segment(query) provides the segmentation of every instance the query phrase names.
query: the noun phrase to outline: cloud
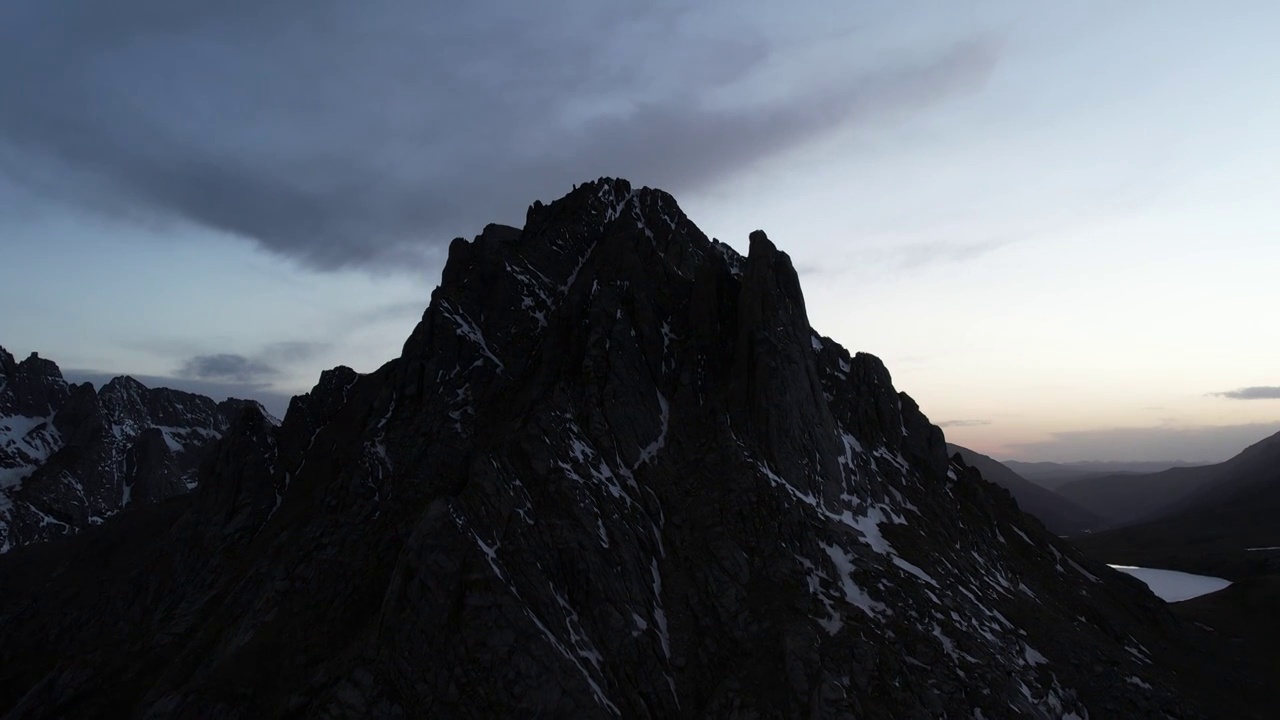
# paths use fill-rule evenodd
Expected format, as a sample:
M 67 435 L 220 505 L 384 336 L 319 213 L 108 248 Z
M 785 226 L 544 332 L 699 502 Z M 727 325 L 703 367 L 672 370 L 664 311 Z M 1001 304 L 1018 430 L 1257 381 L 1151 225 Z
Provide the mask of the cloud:
M 771 33 L 768 22 L 735 6 L 660 2 L 631 5 L 574 0 L 547 3 L 487 2 L 445 5 L 396 0 L 355 4 L 333 0 L 195 2 L 191 0 L 120 0 L 109 4 L 63 0 L 19 0 L 0 26 L 0 162 L 23 186 L 82 208 L 148 222 L 190 224 L 250 239 L 263 248 L 313 268 L 418 268 L 452 236 L 473 234 L 491 220 L 519 221 L 528 202 L 560 196 L 576 181 L 615 174 L 678 193 L 705 187 L 767 158 L 854 123 L 879 122 L 982 84 L 999 56 L 998 44 L 986 38 L 958 38 L 918 54 L 850 63 L 841 77 L 807 68 L 779 86 L 776 69 L 808 39 Z
M 986 255 L 1012 243 L 1012 240 L 993 240 L 984 242 L 958 243 L 932 242 L 907 244 L 892 248 L 887 254 L 899 269 L 912 269 L 937 264 L 967 262 Z
M 975 420 L 949 420 L 936 423 L 941 428 L 954 427 L 970 427 L 991 425 L 991 420 L 977 419 Z
M 1262 439 L 1280 431 L 1280 422 L 1216 426 L 1171 427 L 1167 425 L 1056 432 L 1047 440 L 1005 445 L 1006 453 L 1013 459 L 1064 462 L 1090 460 L 1126 461 L 1179 460 L 1194 462 L 1219 462 L 1229 458 Z
M 384 304 L 367 309 L 353 315 L 354 320 L 352 325 L 359 326 L 393 320 L 398 321 L 409 319 L 420 319 L 423 315 L 430 302 L 429 298 L 418 300 L 400 301 Z
M 187 360 L 178 372 L 178 376 L 187 379 L 239 383 L 258 383 L 270 378 L 279 376 L 280 372 L 277 368 L 262 361 L 236 354 L 198 355 Z
M 1280 387 L 1274 386 L 1254 386 L 1224 392 L 1210 393 L 1211 395 L 1233 399 L 1242 400 L 1271 399 L 1280 399 Z
M 993 240 L 989 241 L 967 243 L 939 242 L 913 243 L 882 246 L 865 251 L 825 257 L 819 262 L 801 262 L 795 267 L 800 276 L 817 277 L 841 276 L 855 271 L 869 273 L 869 277 L 876 278 L 887 277 L 885 270 L 898 271 L 909 271 L 936 265 L 959 264 L 977 259 L 1008 245 L 1013 244 L 1016 240 Z
M 183 361 L 173 375 L 158 375 L 109 372 L 92 369 L 71 369 L 63 372 L 69 382 L 89 382 L 98 387 L 119 375 L 127 374 L 149 387 L 165 387 L 204 395 L 219 401 L 231 397 L 259 400 L 274 416 L 283 417 L 292 395 L 279 389 L 277 385 L 290 386 L 292 367 L 312 361 L 330 349 L 330 343 L 294 341 L 267 344 L 252 356 L 230 353 L 204 354 L 192 356 Z M 161 348 L 173 350 L 186 346 L 181 344 L 175 347 L 162 343 Z
M 273 415 L 282 419 L 292 396 L 273 390 L 264 383 L 227 382 L 175 377 L 136 374 L 131 376 L 149 388 L 169 388 L 207 396 L 218 402 L 231 397 L 257 400 Z M 78 383 L 88 382 L 99 388 L 122 373 L 112 373 L 89 369 L 69 369 L 64 371 L 64 376 L 69 382 Z
M 307 361 L 331 349 L 332 344 L 325 342 L 289 341 L 271 343 L 264 347 L 260 354 L 263 363 L 270 364 L 291 364 Z

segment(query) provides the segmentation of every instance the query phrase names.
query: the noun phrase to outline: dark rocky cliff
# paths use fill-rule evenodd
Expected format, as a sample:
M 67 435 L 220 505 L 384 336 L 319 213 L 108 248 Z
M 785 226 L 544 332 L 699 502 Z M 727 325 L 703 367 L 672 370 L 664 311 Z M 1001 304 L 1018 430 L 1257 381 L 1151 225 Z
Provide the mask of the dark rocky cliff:
M 187 492 L 195 486 L 199 464 L 239 410 L 253 401 L 233 400 L 216 403 L 207 397 L 163 388 L 149 389 L 130 377 L 117 377 L 97 391 L 89 384 L 67 384 L 56 364 L 34 354 L 20 363 L 0 347 L 0 554 L 22 545 L 45 541 L 97 525 L 129 505 L 155 503 Z
M 492 225 L 472 242 L 454 240 L 441 285 L 399 357 L 367 376 L 334 369 L 275 427 L 253 408 L 243 411 L 202 467 L 197 491 L 162 504 L 125 512 L 90 533 L 0 558 L 0 705 L 16 717 L 510 717 L 971 718 L 1198 717 L 1200 710 L 1180 697 L 1172 658 L 1185 655 L 1176 620 L 1141 584 L 1082 557 L 1020 512 L 1009 496 L 945 453 L 944 439 L 874 356 L 850 353 L 811 329 L 793 264 L 763 233 L 753 233 L 747 257 L 703 236 L 666 193 L 607 179 L 580 186 L 560 201 L 530 208 L 524 230 Z

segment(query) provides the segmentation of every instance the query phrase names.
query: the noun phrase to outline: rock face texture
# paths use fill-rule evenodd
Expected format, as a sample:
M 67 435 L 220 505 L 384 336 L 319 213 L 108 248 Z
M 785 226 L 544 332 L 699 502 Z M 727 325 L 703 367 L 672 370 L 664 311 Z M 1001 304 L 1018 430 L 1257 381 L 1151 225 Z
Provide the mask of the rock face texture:
M 664 192 L 605 178 L 529 210 L 524 230 L 491 225 L 472 242 L 454 240 L 440 286 L 400 356 L 367 376 L 339 367 L 293 403 L 279 428 L 252 407 L 243 410 L 202 466 L 195 491 L 158 505 L 127 511 L 88 533 L 0 557 L 0 706 L 14 717 L 131 717 L 962 718 L 1199 717 L 1200 710 L 1177 695 L 1178 678 L 1165 658 L 1182 656 L 1177 621 L 1140 583 L 1085 558 L 1018 511 L 1011 498 L 945 451 L 944 439 L 874 356 L 850 353 L 811 329 L 793 264 L 762 232 L 752 234 L 747 257 L 703 235 Z
M 238 412 L 253 401 L 231 400 L 219 404 L 206 397 L 168 389 L 149 389 L 130 377 L 117 377 L 97 391 L 89 384 L 67 384 L 56 364 L 34 354 L 20 363 L 0 347 L 0 551 L 81 531 L 131 505 L 155 503 L 187 492 L 195 486 L 199 463 Z

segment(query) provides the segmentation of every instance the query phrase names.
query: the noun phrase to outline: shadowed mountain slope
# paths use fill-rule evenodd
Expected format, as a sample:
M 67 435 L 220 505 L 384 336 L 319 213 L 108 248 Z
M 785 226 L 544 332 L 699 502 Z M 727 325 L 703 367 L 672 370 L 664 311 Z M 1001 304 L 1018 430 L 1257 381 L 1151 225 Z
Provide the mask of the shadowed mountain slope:
M 764 233 L 753 233 L 747 257 L 702 235 L 666 193 L 602 178 L 554 203 L 531 206 L 523 229 L 490 225 L 475 241 L 454 240 L 440 285 L 400 356 L 368 375 L 332 370 L 274 426 L 252 407 L 243 411 L 202 466 L 197 490 L 163 504 L 121 513 L 97 529 L 0 558 L 0 706 L 14 717 L 516 717 L 935 718 L 1200 717 L 1207 711 L 1242 714 L 1223 682 L 1212 703 L 1191 692 L 1207 667 L 1186 629 L 1142 584 L 1086 558 L 1019 510 L 1007 494 L 946 453 L 944 438 L 872 355 L 852 354 L 811 329 L 795 269 Z
M 35 354 L 20 362 L 0 347 L 0 554 L 20 546 L 79 532 L 132 505 L 153 503 L 188 492 L 195 486 L 199 464 L 240 410 L 257 402 L 241 400 L 214 401 L 204 396 L 163 388 L 148 388 L 128 376 L 114 378 L 97 391 L 91 384 L 67 384 L 56 364 Z
M 1098 529 L 1105 524 L 1104 520 L 1061 496 L 1029 481 L 999 462 L 987 456 L 963 447 L 949 444 L 947 449 L 952 453 L 959 453 L 966 464 L 980 471 L 984 479 L 997 484 L 1009 491 L 1023 511 L 1033 515 L 1043 523 L 1050 532 L 1060 535 L 1074 535 Z

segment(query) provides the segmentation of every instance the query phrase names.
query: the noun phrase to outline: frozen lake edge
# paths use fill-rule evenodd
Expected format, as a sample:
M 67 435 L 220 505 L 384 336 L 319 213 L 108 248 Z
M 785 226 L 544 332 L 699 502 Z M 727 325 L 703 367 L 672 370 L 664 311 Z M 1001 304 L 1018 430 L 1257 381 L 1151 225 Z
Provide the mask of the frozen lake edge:
M 1231 585 L 1231 581 L 1221 578 L 1193 574 L 1170 570 L 1117 565 L 1109 565 L 1114 569 L 1130 575 L 1142 581 L 1159 597 L 1169 603 L 1184 601 L 1222 590 Z

